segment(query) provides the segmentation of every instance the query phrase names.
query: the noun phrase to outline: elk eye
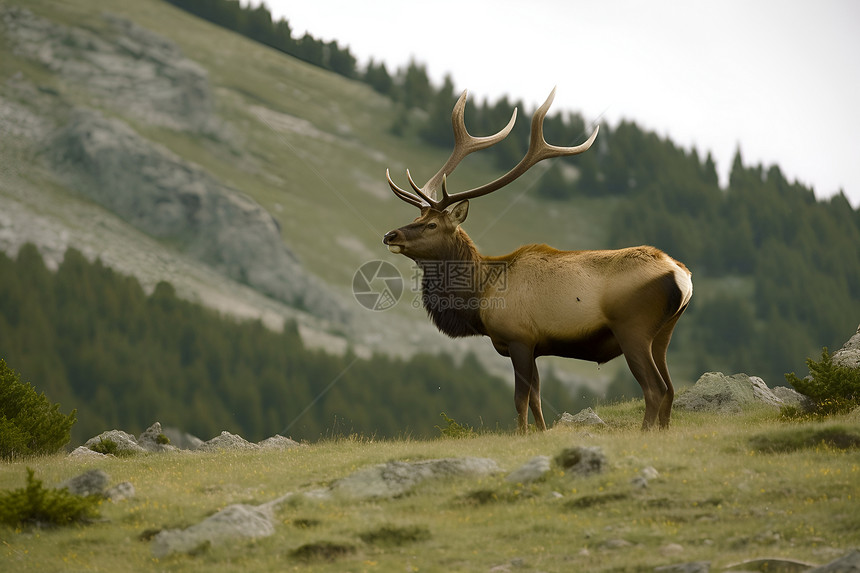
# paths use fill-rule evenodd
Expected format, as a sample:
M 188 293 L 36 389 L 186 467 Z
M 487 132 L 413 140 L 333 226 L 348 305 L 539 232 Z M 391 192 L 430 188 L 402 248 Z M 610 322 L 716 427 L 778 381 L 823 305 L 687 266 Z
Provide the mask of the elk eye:
M 427 228 L 430 229 L 434 229 L 437 227 L 437 223 L 433 222 L 427 224 Z

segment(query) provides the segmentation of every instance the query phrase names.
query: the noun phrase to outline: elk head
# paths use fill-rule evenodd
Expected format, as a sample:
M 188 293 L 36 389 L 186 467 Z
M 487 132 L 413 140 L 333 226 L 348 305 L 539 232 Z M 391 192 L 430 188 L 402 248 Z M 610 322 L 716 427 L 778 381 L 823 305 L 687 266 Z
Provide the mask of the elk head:
M 407 177 L 413 192 L 402 189 L 393 182 L 387 169 L 386 176 L 391 190 L 402 200 L 421 209 L 421 215 L 410 224 L 387 233 L 383 240 L 392 252 L 402 254 L 414 260 L 440 260 L 448 258 L 451 247 L 464 233 L 459 227 L 468 214 L 468 200 L 485 195 L 502 188 L 522 175 L 535 164 L 545 159 L 562 156 L 577 155 L 589 149 L 598 134 L 597 126 L 586 142 L 574 147 L 560 147 L 546 143 L 543 133 L 543 122 L 556 93 L 554 88 L 547 99 L 535 112 L 532 119 L 529 149 L 521 161 L 507 173 L 491 182 L 476 188 L 450 195 L 447 188 L 447 177 L 468 154 L 491 146 L 503 140 L 512 131 L 518 113 L 515 108 L 507 125 L 496 134 L 484 137 L 471 136 L 465 127 L 464 116 L 467 92 L 463 92 L 454 107 L 452 117 L 455 145 L 450 157 L 438 172 L 420 188 L 416 183 L 407 169 Z M 437 192 L 441 187 L 441 198 L 437 200 Z

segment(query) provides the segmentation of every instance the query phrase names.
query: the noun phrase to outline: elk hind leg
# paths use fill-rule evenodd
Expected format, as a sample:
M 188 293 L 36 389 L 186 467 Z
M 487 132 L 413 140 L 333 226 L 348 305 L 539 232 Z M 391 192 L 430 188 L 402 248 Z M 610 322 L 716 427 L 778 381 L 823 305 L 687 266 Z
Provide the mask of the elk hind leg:
M 626 361 L 631 372 L 643 390 L 646 408 L 642 426 L 642 430 L 649 430 L 655 425 L 664 399 L 668 393 L 668 389 L 652 355 L 652 350 L 650 340 L 639 342 L 632 341 L 625 344 L 621 343 L 622 350 Z
M 680 309 L 661 329 L 656 336 L 652 345 L 652 353 L 654 361 L 661 376 L 667 388 L 667 392 L 662 401 L 658 413 L 659 422 L 660 428 L 668 428 L 670 422 L 671 412 L 674 396 L 674 388 L 669 374 L 666 355 L 675 325 L 687 306 Z

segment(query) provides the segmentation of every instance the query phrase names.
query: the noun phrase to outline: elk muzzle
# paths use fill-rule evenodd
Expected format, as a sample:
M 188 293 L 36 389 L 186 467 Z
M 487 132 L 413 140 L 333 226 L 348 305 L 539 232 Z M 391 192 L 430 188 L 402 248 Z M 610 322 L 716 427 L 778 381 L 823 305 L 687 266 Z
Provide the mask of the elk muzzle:
M 387 245 L 392 253 L 399 254 L 402 250 L 402 246 L 394 243 L 400 235 L 399 230 L 392 230 L 384 235 L 383 239 L 383 243 Z

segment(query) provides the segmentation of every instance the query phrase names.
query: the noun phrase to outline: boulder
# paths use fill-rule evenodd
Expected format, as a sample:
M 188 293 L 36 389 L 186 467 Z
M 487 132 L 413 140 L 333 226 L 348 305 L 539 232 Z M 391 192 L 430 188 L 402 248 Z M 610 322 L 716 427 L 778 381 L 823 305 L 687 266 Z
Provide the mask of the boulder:
M 505 478 L 507 482 L 518 483 L 529 483 L 539 480 L 551 470 L 550 458 L 547 456 L 536 456 L 527 461 L 527 462 L 512 472 Z
M 791 388 L 781 386 L 777 386 L 772 389 L 773 394 L 783 402 L 785 406 L 792 406 L 804 411 L 811 412 L 815 407 L 815 402 L 809 397 L 802 394 Z
M 174 553 L 189 553 L 207 543 L 213 545 L 237 538 L 245 538 L 250 539 L 270 536 L 275 532 L 271 512 L 266 507 L 241 504 L 234 504 L 226 507 L 199 523 L 185 529 L 169 529 L 160 531 L 152 540 L 151 549 L 153 557 L 160 559 Z
M 729 413 L 738 413 L 745 407 L 761 404 L 777 407 L 784 405 L 784 401 L 775 395 L 759 377 L 751 377 L 745 374 L 726 375 L 718 372 L 709 372 L 702 375 L 695 385 L 680 392 L 676 397 L 674 403 L 674 408 L 696 411 L 707 411 Z
M 223 430 L 220 435 L 213 438 L 208 441 L 201 444 L 197 449 L 201 451 L 245 450 L 252 450 L 259 449 L 260 446 L 249 442 L 240 436 Z
M 495 473 L 501 470 L 494 460 L 486 458 L 464 457 L 466 458 L 448 458 L 410 462 L 393 461 L 364 468 L 332 484 L 331 491 L 336 495 L 356 499 L 371 499 L 392 498 L 405 494 L 418 484 L 428 480 L 467 476 L 483 476 Z
M 89 448 L 108 447 L 103 445 L 112 442 L 116 447 L 116 453 L 120 455 L 143 453 L 147 451 L 140 446 L 134 436 L 123 431 L 114 429 L 109 431 L 104 432 L 95 437 L 89 439 L 84 445 Z
M 857 332 L 837 351 L 832 356 L 833 363 L 849 368 L 856 369 L 860 369 L 860 326 L 858 326 Z
M 169 439 L 163 432 L 160 422 L 156 422 L 145 430 L 137 439 L 138 444 L 145 450 L 149 452 L 155 452 L 176 451 L 178 448 L 169 443 Z
M 109 482 L 109 477 L 107 473 L 100 469 L 93 469 L 68 480 L 57 486 L 61 489 L 64 488 L 74 495 L 84 496 L 97 495 L 102 496 Z
M 96 452 L 85 446 L 79 446 L 69 453 L 69 458 L 86 459 L 102 459 L 106 457 L 106 455 L 98 452 Z

